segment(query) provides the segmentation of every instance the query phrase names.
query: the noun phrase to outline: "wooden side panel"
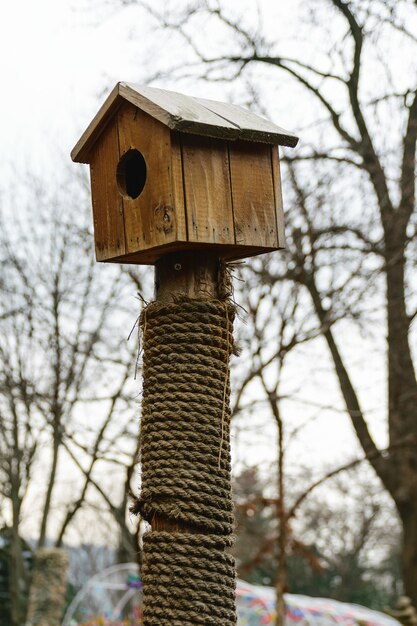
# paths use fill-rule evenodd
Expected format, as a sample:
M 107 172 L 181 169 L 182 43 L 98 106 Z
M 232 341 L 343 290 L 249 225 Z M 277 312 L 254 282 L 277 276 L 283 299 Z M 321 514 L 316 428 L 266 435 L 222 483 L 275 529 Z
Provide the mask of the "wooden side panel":
M 187 226 L 189 242 L 213 243 L 222 244 L 234 244 L 233 212 L 232 208 L 227 144 L 219 140 L 201 137 L 187 136 L 182 136 L 182 154 Z
M 184 204 L 180 192 L 174 193 L 173 176 L 173 160 L 175 164 L 175 176 L 178 177 L 178 151 L 172 156 L 171 149 L 171 134 L 169 129 L 158 121 L 129 103 L 124 103 L 117 116 L 118 125 L 120 156 L 132 149 L 138 150 L 144 157 L 146 164 L 146 183 L 140 195 L 134 199 L 125 194 L 123 200 L 127 252 L 130 253 L 169 243 L 178 240 L 185 240 L 186 236 Z
M 285 231 L 283 207 L 281 177 L 280 172 L 279 151 L 278 146 L 271 146 L 271 153 L 273 176 L 275 199 L 275 206 L 277 225 L 278 246 L 283 249 L 286 245 L 285 236 Z
M 188 236 L 187 235 L 186 212 L 185 206 L 184 189 L 183 172 L 182 159 L 181 140 L 179 134 L 172 132 L 171 135 L 171 156 L 172 178 L 174 202 L 174 206 L 177 207 L 177 222 L 178 226 L 177 230 L 178 236 L 178 241 L 186 241 Z
M 118 145 L 117 124 L 115 119 L 104 131 L 92 154 L 90 168 L 93 209 L 94 230 L 96 257 L 99 262 L 126 253 L 123 213 L 123 206 L 122 199 L 118 191 L 115 173 L 118 161 Z
M 193 98 L 195 102 L 202 104 L 207 109 L 215 113 L 231 123 L 239 129 L 238 138 L 253 141 L 260 141 L 264 143 L 276 142 L 277 137 L 297 142 L 293 134 L 277 126 L 272 122 L 240 106 L 228 103 L 198 98 Z
M 241 142 L 229 144 L 230 168 L 236 244 L 278 248 L 277 228 L 275 212 L 275 201 L 271 157 L 271 146 Z

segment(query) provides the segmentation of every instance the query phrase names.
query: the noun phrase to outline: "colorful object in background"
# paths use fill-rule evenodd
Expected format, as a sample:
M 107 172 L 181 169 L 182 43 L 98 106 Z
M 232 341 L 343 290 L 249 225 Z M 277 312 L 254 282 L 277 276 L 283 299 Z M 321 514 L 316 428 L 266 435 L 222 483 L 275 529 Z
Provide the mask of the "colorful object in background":
M 399 626 L 398 621 L 382 613 L 359 605 L 341 602 L 324 598 L 312 598 L 307 596 L 286 594 L 287 609 L 286 620 L 289 626 L 293 623 L 322 626 L 334 626 L 335 622 L 341 626 Z
M 238 579 L 237 583 L 236 596 L 238 620 L 239 626 L 248 626 L 273 625 L 275 618 L 275 592 L 271 587 L 255 586 Z
M 358 605 L 345 603 L 325 598 L 314 598 L 301 595 L 285 594 L 286 608 L 286 626 L 335 626 L 335 623 L 339 626 L 399 626 L 397 620 L 379 612 Z M 251 585 L 243 581 L 238 581 L 237 592 L 238 626 L 261 626 L 268 625 L 273 626 L 275 618 L 275 589 L 268 587 Z
M 140 579 L 139 575 L 135 573 L 129 572 L 128 574 L 127 581 L 127 585 L 129 588 L 138 589 L 142 589 L 143 585 L 142 581 Z
M 139 576 L 137 564 L 133 563 L 115 565 L 102 571 L 90 579 L 78 593 L 69 605 L 65 614 L 62 626 L 142 626 L 142 583 Z
M 132 619 L 128 617 L 122 620 L 117 620 L 109 619 L 102 616 L 98 617 L 88 621 L 81 624 L 77 624 L 77 626 L 138 626 L 142 626 L 142 620 L 138 621 L 133 618 Z
M 94 576 L 76 596 L 67 610 L 62 626 L 142 626 L 142 585 L 136 564 L 130 563 L 111 567 Z M 399 622 L 390 616 L 356 605 L 323 598 L 315 598 L 299 595 L 286 594 L 286 626 L 399 626 Z M 252 585 L 238 579 L 236 593 L 238 626 L 273 626 L 275 618 L 275 590 L 270 587 Z

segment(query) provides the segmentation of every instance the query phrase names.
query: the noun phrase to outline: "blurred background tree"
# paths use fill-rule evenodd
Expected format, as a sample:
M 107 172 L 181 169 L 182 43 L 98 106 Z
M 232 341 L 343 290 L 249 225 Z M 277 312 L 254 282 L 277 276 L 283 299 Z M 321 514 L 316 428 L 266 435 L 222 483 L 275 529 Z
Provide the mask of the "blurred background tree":
M 388 497 L 382 497 L 378 483 L 365 470 L 357 468 L 328 481 L 316 492 L 312 493 L 304 503 L 302 509 L 290 525 L 287 544 L 288 589 L 293 593 L 332 598 L 347 602 L 352 602 L 379 609 L 394 602 L 400 592 L 400 534 L 395 515 Z M 276 513 L 276 500 L 267 495 L 270 490 L 270 476 L 261 477 L 256 467 L 251 467 L 237 476 L 234 484 L 237 524 L 237 537 L 235 549 L 239 575 L 253 584 L 272 585 L 276 582 L 279 556 L 279 526 Z M 309 488 L 311 473 L 305 470 L 296 477 L 286 478 L 297 490 Z
M 237 267 L 236 301 L 243 307 L 237 333 L 243 354 L 233 367 L 236 497 L 239 534 L 236 551 L 241 576 L 253 582 L 276 584 L 279 589 L 348 599 L 379 607 L 400 592 L 402 573 L 408 594 L 417 602 L 417 439 L 415 359 L 416 280 L 415 150 L 417 131 L 415 1 L 409 0 L 333 0 L 235 3 L 218 0 L 170 1 L 113 0 L 81 7 L 95 25 L 109 15 L 111 42 L 146 41 L 146 50 L 134 54 L 134 79 L 201 95 L 235 100 L 288 126 L 302 137 L 296 155 L 282 154 L 288 250 Z M 133 379 L 137 345 L 125 341 L 139 311 L 136 292 L 152 293 L 140 269 L 95 266 L 85 181 L 68 181 L 54 164 L 54 181 L 28 181 L 26 170 L 13 174 L 13 189 L 3 189 L 0 246 L 2 272 L 0 282 L 0 522 L 11 542 L 15 576 L 10 579 L 14 626 L 24 611 L 16 593 L 21 575 L 23 540 L 32 545 L 72 545 L 71 580 L 76 590 L 89 574 L 115 560 L 137 559 L 137 529 L 127 515 L 129 487 L 137 485 L 138 385 Z M 361 447 L 338 441 L 318 423 L 325 414 L 336 424 L 349 419 Z M 107 89 L 127 74 L 117 66 L 115 51 L 114 66 L 97 82 Z M 310 440 L 321 437 L 321 456 L 309 458 Z M 337 474 L 312 491 L 310 487 L 332 472 Z M 114 25 L 124 13 L 121 40 Z M 375 474 L 363 469 L 360 450 Z M 338 468 L 353 462 L 349 470 L 337 475 Z M 307 492 L 293 516 L 292 506 Z M 329 461 L 334 446 L 341 452 Z M 277 579 L 277 564 L 286 575 Z M 59 128 L 71 125 L 60 117 Z
M 305 20 L 296 34 L 281 42 L 262 21 L 261 4 L 256 24 L 221 0 L 202 0 L 170 12 L 147 7 L 162 28 L 175 32 L 189 48 L 194 61 L 186 66 L 173 63 L 168 74 L 183 77 L 192 75 L 215 81 L 247 81 L 251 87 L 254 107 L 265 111 L 262 87 L 256 77 L 258 71 L 269 85 L 287 79 L 285 86 L 305 99 L 306 125 L 315 127 L 303 142 L 296 156 L 287 157 L 287 179 L 294 195 L 287 203 L 287 253 L 278 259 L 255 260 L 253 266 L 259 278 L 259 288 L 289 279 L 304 289 L 327 346 L 346 410 L 363 451 L 395 503 L 403 529 L 402 569 L 406 592 L 417 605 L 417 415 L 417 384 L 412 347 L 413 325 L 417 313 L 414 275 L 416 264 L 416 224 L 415 195 L 417 126 L 416 51 L 416 4 L 408 0 L 371 0 L 363 1 L 323 0 L 310 5 L 303 14 Z M 379 346 L 385 344 L 387 399 L 385 410 L 389 444 L 383 451 L 371 432 L 364 398 L 345 357 L 344 336 L 347 320 L 356 323 L 364 335 L 370 336 L 378 329 Z M 222 45 L 215 47 L 210 40 L 195 37 L 201 24 L 221 32 Z M 371 352 L 363 358 L 372 369 Z M 304 42 L 300 53 L 293 41 Z M 404 72 L 404 58 L 410 63 Z
M 77 190 L 78 202 L 83 188 L 76 184 L 68 189 L 68 205 L 47 194 L 35 183 L 26 191 L 29 195 L 28 206 L 17 212 L 13 204 L 7 222 L 3 214 L 0 249 L 3 270 L 0 286 L 0 490 L 9 521 L 9 583 L 12 626 L 20 626 L 23 622 L 21 595 L 24 566 L 22 532 L 30 533 L 38 548 L 51 543 L 60 548 L 79 512 L 99 497 L 114 520 L 120 535 L 120 549 L 128 560 L 136 558 L 137 550 L 133 527 L 129 531 L 126 522 L 130 482 L 137 455 L 137 420 L 133 418 L 134 408 L 126 393 L 126 383 L 134 368 L 136 346 L 121 346 L 120 323 L 127 337 L 132 316 L 124 310 L 123 295 L 126 283 L 120 271 L 112 270 L 104 276 L 98 271 L 90 251 L 90 233 L 85 224 L 86 211 L 75 217 L 69 208 Z M 117 476 L 120 483 L 109 491 L 104 484 L 103 473 L 110 470 Z M 38 219 L 30 230 L 26 229 L 31 204 L 36 201 Z

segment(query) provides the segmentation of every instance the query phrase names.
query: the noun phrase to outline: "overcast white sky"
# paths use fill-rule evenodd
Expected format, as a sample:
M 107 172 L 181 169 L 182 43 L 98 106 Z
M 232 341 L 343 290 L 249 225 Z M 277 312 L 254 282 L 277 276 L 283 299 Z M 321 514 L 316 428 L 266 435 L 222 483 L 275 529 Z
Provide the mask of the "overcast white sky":
M 155 28 L 155 22 L 142 10 L 137 7 L 120 8 L 119 0 L 100 1 L 92 0 L 21 0 L 17 2 L 2 3 L 0 10 L 0 69 L 2 96 L 0 103 L 1 160 L 43 169 L 45 163 L 55 159 L 58 145 L 63 160 L 68 157 L 69 151 L 95 111 L 100 98 L 118 80 L 144 82 L 161 65 L 166 67 L 185 58 L 175 39 Z M 228 85 L 204 85 L 204 96 L 226 97 Z M 182 83 L 182 89 L 201 94 L 201 84 Z M 285 23 L 282 18 L 286 14 L 281 11 L 280 24 L 281 37 L 285 38 Z M 182 7 L 186 5 L 185 1 L 177 0 L 162 4 Z M 274 11 L 274 2 L 264 2 L 265 12 Z M 299 0 L 292 3 L 290 18 L 294 18 Z M 291 122 L 290 114 L 280 122 L 283 127 Z M 175 84 L 166 79 L 164 83 L 175 89 Z M 250 7 L 251 3 L 243 0 Z
M 86 3 L 75 0 L 24 0 L 3 4 L 0 10 L 0 69 L 2 92 L 0 106 L 1 158 L 15 162 L 20 167 L 26 164 L 31 168 L 39 166 L 40 172 L 52 155 L 55 160 L 57 147 L 61 152 L 61 158 L 69 160 L 69 152 L 78 132 L 95 106 L 96 97 L 106 82 L 110 83 L 112 76 L 116 77 L 131 61 L 132 56 L 128 39 L 118 29 L 118 20 L 109 16 L 100 23 L 95 24 L 95 15 Z
M 1 83 L 0 114 L 0 187 L 19 184 L 20 177 L 29 171 L 49 178 L 54 171 L 59 175 L 51 178 L 51 184 L 59 184 L 62 170 L 81 167 L 70 163 L 69 152 L 104 98 L 105 93 L 117 80 L 145 81 L 158 64 L 171 62 L 174 57 L 181 58 L 182 51 L 170 45 L 170 38 L 155 30 L 153 22 L 143 12 L 133 8 L 117 10 L 98 2 L 85 0 L 22 0 L 2 3 L 0 10 L 0 71 Z M 327 410 L 306 431 L 302 446 L 303 454 L 313 461 L 331 463 L 345 456 L 346 450 L 357 451 L 354 436 L 346 416 L 337 411 Z M 363 339 L 349 335 L 350 361 L 354 366 L 354 380 L 366 380 L 367 404 L 381 415 L 374 423 L 380 442 L 384 441 L 383 407 L 385 402 L 385 388 L 383 384 L 383 360 L 379 360 L 372 373 L 357 346 L 365 344 Z M 335 387 L 326 390 L 321 384 L 330 367 L 328 362 L 315 363 L 314 371 L 310 366 L 316 347 L 304 347 L 304 356 L 294 369 L 300 372 L 304 366 L 311 369 L 311 376 L 303 392 L 311 390 L 311 398 L 321 404 L 342 406 Z M 299 132 L 305 102 L 301 97 L 288 108 L 266 85 L 267 106 L 277 112 L 276 123 Z M 253 458 L 274 458 L 275 450 L 271 443 L 272 427 L 259 433 Z M 300 4 L 298 0 L 287 4 L 292 9 L 287 15 L 281 10 L 280 21 L 273 24 L 282 38 L 286 38 L 286 19 L 294 21 Z M 230 85 L 205 85 L 204 96 L 230 98 Z M 189 93 L 203 94 L 201 84 L 188 82 L 176 87 Z M 278 9 L 276 1 L 263 2 L 266 14 L 270 13 L 270 24 Z M 288 414 L 301 421 L 305 418 L 300 404 L 296 409 L 288 407 Z M 248 432 L 247 447 L 255 439 Z M 169 88 L 175 88 L 175 83 L 165 81 Z M 177 7 L 185 4 L 177 0 Z
M 165 62 L 167 66 L 177 57 L 179 62 L 183 56 L 182 50 L 173 47 L 171 37 L 155 29 L 155 22 L 137 8 L 118 9 L 117 0 L 107 3 L 83 0 L 22 0 L 18 2 L 3 3 L 0 12 L 0 69 L 2 96 L 0 100 L 0 142 L 1 184 L 19 179 L 19 173 L 11 175 L 7 165 L 11 165 L 21 173 L 26 170 L 49 178 L 50 167 L 58 171 L 71 166 L 69 155 L 71 149 L 109 90 L 118 80 L 145 81 L 154 70 Z M 291 11 L 280 11 L 278 23 L 272 19 L 277 16 L 275 1 L 262 2 L 267 23 L 285 40 L 288 24 L 295 21 L 300 1 L 287 4 Z M 289 111 L 277 102 L 274 108 L 281 111 L 281 118 L 277 122 L 297 131 L 304 102 L 296 100 Z M 203 94 L 212 97 L 231 97 L 229 85 L 206 85 Z M 188 81 L 177 87 L 189 92 L 202 93 L 201 83 Z M 266 93 L 273 103 L 276 92 L 266 87 Z M 187 3 L 177 0 L 170 5 L 181 7 Z M 170 88 L 175 88 L 175 83 L 165 80 Z

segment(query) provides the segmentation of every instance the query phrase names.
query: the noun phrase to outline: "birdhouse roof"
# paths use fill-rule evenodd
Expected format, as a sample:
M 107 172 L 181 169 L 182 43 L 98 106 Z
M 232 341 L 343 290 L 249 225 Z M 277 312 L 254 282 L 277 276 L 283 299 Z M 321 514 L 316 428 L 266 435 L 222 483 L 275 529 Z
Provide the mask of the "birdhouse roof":
M 88 163 L 91 149 L 99 137 L 102 131 L 124 101 L 128 101 L 137 107 L 173 130 L 183 133 L 206 136 L 228 140 L 242 140 L 294 147 L 299 140 L 294 134 L 255 114 L 242 107 L 227 103 L 193 97 L 175 92 L 134 84 L 119 82 L 112 91 L 71 152 L 71 156 L 74 162 Z

